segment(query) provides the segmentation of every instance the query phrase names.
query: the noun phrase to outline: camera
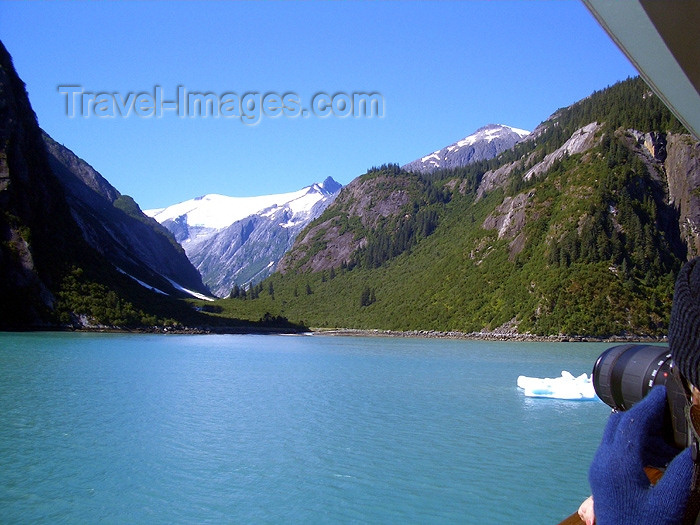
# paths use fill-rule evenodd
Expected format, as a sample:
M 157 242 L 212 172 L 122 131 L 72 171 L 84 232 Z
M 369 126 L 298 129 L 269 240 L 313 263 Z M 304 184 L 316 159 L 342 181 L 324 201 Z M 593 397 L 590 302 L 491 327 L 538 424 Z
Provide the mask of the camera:
M 592 373 L 593 386 L 598 397 L 614 410 L 621 411 L 627 410 L 643 398 L 655 385 L 665 385 L 667 394 L 667 408 L 664 425 L 667 441 L 681 449 L 689 445 L 690 434 L 685 417 L 685 408 L 690 402 L 690 395 L 679 373 L 674 364 L 668 347 L 642 344 L 626 344 L 612 347 L 603 352 L 596 361 Z

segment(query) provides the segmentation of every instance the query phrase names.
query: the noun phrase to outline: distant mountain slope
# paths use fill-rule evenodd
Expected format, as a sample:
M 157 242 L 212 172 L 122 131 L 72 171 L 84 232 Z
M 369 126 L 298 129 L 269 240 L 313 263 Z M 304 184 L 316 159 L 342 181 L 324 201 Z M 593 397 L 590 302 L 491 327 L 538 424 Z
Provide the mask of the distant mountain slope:
M 98 326 L 116 326 L 129 327 L 190 322 L 197 323 L 202 317 L 190 307 L 165 295 L 151 291 L 152 284 L 145 279 L 141 283 L 124 273 L 138 270 L 136 262 L 124 272 L 118 271 L 107 257 L 112 248 L 104 249 L 104 256 L 85 240 L 85 231 L 76 222 L 82 215 L 70 207 L 69 200 L 75 202 L 76 194 L 93 195 L 96 202 L 108 203 L 116 194 L 100 177 L 86 169 L 71 188 L 65 188 L 54 172 L 57 160 L 50 160 L 47 147 L 28 99 L 24 85 L 14 69 L 10 55 L 0 42 L 0 330 L 42 328 Z M 161 279 L 174 294 L 177 289 Z M 91 224 L 100 223 L 97 217 Z
M 518 142 L 528 135 L 528 131 L 515 128 L 509 126 L 494 124 L 490 124 L 477 130 L 469 136 L 448 146 L 407 164 L 402 167 L 405 171 L 413 171 L 423 173 L 428 173 L 440 169 L 450 169 L 462 167 L 472 163 L 491 159 L 506 150 L 511 148 Z
M 313 184 L 298 191 L 290 193 L 243 198 L 212 194 L 193 199 L 161 209 L 146 210 L 146 214 L 154 218 L 170 231 L 181 244 L 190 259 L 200 272 L 204 281 L 215 295 L 227 296 L 235 285 L 246 285 L 262 280 L 274 271 L 280 258 L 292 245 L 299 231 L 320 214 L 334 199 L 342 186 L 329 176 L 324 182 Z
M 123 195 L 87 163 L 78 157 L 71 151 L 44 134 L 51 167 L 63 186 L 72 214 L 90 245 L 109 260 L 118 268 L 158 289 L 175 291 L 166 279 L 171 279 L 184 288 L 203 294 L 209 294 L 197 271 L 188 260 L 184 251 L 177 243 L 168 230 L 144 214 L 130 196 Z
M 235 299 L 227 302 L 230 314 L 255 316 L 264 311 L 306 321 L 309 326 L 407 330 L 584 335 L 662 335 L 666 333 L 675 276 L 683 260 L 700 252 L 700 146 L 640 79 L 632 79 L 596 93 L 574 105 L 557 111 L 528 137 L 495 158 L 452 170 L 442 169 L 426 173 L 408 172 L 392 165 L 376 168 L 348 184 L 320 217 L 308 225 L 278 267 L 280 271 L 259 285 L 257 298 Z
M 357 178 L 344 188 L 331 206 L 303 232 L 291 250 L 287 252 L 280 262 L 278 268 L 281 273 L 327 270 L 364 261 L 371 266 L 377 266 L 389 258 L 407 249 L 421 237 L 431 233 L 437 222 L 434 205 L 446 199 L 443 192 L 430 192 L 425 182 L 418 178 L 410 176 L 395 165 L 387 165 L 371 170 L 365 175 Z

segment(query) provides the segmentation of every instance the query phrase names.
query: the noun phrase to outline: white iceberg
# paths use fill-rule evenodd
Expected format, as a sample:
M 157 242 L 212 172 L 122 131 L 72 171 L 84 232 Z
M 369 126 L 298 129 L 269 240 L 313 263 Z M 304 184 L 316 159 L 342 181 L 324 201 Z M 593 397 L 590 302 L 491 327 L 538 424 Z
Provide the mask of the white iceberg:
M 589 378 L 585 373 L 575 377 L 567 371 L 562 371 L 561 377 L 553 378 L 539 378 L 523 376 L 522 375 L 517 378 L 517 386 L 522 389 L 525 396 L 530 397 L 538 397 L 569 400 L 595 400 L 597 397 L 592 382 L 592 376 Z

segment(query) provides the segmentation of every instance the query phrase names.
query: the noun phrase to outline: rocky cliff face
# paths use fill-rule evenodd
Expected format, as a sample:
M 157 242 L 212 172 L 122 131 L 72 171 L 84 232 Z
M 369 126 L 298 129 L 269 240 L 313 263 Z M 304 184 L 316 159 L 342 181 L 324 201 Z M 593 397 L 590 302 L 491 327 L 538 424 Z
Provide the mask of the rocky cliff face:
M 678 253 L 685 253 L 688 259 L 700 255 L 700 144 L 688 135 L 645 132 L 629 129 L 624 131 L 620 130 L 615 134 L 645 166 L 654 184 L 644 188 L 649 196 L 662 204 L 657 211 L 657 222 L 664 230 L 668 240 L 675 248 Z M 511 239 L 510 252 L 512 258 L 523 248 L 523 234 L 526 224 L 535 220 L 533 208 L 526 212 L 533 194 L 530 190 L 513 197 L 507 197 L 484 221 L 483 228 L 497 230 L 499 239 L 504 237 Z M 522 168 L 522 162 L 516 162 L 486 173 L 478 190 L 479 197 L 504 185 L 515 169 Z M 576 144 L 569 154 L 584 153 L 599 144 L 599 140 L 592 140 L 593 134 L 578 130 L 574 136 Z M 527 171 L 526 175 L 546 173 L 551 165 L 551 156 L 562 157 L 559 149 Z M 612 213 L 618 213 L 617 209 L 611 207 Z
M 172 286 L 163 277 L 171 279 L 183 287 L 204 294 L 208 293 L 197 270 L 192 266 L 185 253 L 169 232 L 156 221 L 144 214 L 130 197 L 121 195 L 113 186 L 88 164 L 71 151 L 44 134 L 50 165 L 64 188 L 72 216 L 79 226 L 86 241 L 114 265 L 129 274 L 161 290 L 172 290 Z
M 405 207 L 411 200 L 411 186 L 417 181 L 405 174 L 401 176 L 365 176 L 357 178 L 347 186 L 327 212 L 302 233 L 293 248 L 280 262 L 279 271 L 284 274 L 292 269 L 317 272 L 347 264 L 357 252 L 366 246 L 368 232 L 386 227 L 386 219 L 406 211 Z M 614 139 L 624 146 L 631 158 L 636 158 L 650 176 L 650 183 L 638 181 L 636 190 L 656 202 L 656 224 L 648 225 L 655 229 L 660 227 L 675 253 L 691 256 L 700 255 L 700 144 L 687 135 L 629 130 L 616 130 Z M 581 156 L 578 164 L 582 169 L 601 155 L 602 123 L 592 122 L 576 130 L 558 149 L 546 154 L 537 149 L 515 161 L 505 163 L 484 173 L 475 192 L 476 203 L 492 192 L 506 189 L 517 178 L 526 186 L 546 177 L 555 167 L 573 156 Z M 507 239 L 509 258 L 512 262 L 528 242 L 527 228 L 541 217 L 556 213 L 545 203 L 532 204 L 536 194 L 533 190 L 526 189 L 514 195 L 508 195 L 484 218 L 481 228 L 496 231 L 496 239 Z M 558 192 L 569 195 L 573 202 L 585 203 L 593 193 L 594 187 L 583 185 L 569 186 L 553 178 Z M 445 181 L 445 187 L 464 196 L 467 181 L 459 179 Z M 478 260 L 489 247 L 484 246 L 472 252 L 471 259 Z M 579 234 L 590 219 L 582 212 L 579 228 Z M 609 212 L 614 216 L 619 212 L 611 202 Z M 532 142 L 542 133 L 533 133 Z M 563 240 L 551 239 L 554 244 Z M 348 226 L 354 223 L 362 228 Z
M 670 135 L 666 137 L 664 166 L 668 181 L 668 196 L 670 204 L 678 211 L 678 220 L 681 238 L 687 246 L 688 258 L 700 256 L 700 143 L 693 141 L 688 135 Z
M 152 312 L 165 312 L 169 315 L 189 314 L 189 309 L 143 289 L 154 287 L 181 295 L 160 272 L 169 273 L 143 255 L 163 249 L 162 258 L 175 259 L 177 245 L 163 237 L 165 243 L 157 244 L 153 226 L 141 223 L 138 208 L 129 198 L 122 196 L 94 170 L 71 153 L 43 135 L 28 99 L 24 85 L 15 72 L 10 55 L 0 42 L 0 329 L 25 329 L 90 324 L 98 318 L 132 325 L 151 324 L 158 318 Z M 193 287 L 202 281 L 180 250 L 180 258 L 188 266 Z M 122 266 L 120 274 L 115 265 Z
M 390 174 L 380 172 L 380 174 L 372 173 L 356 178 L 342 190 L 327 212 L 309 226 L 297 240 L 292 250 L 288 251 L 280 261 L 277 268 L 283 275 L 292 269 L 300 271 L 322 271 L 348 263 L 355 252 L 366 245 L 368 234 L 388 219 L 396 217 L 411 202 L 412 196 L 418 192 L 420 184 L 416 178 L 407 177 L 405 172 Z
M 76 259 L 80 250 L 79 233 L 73 222 L 59 182 L 53 176 L 36 118 L 28 100 L 24 85 L 15 73 L 10 55 L 0 42 L 0 327 L 18 327 L 37 326 L 48 323 L 55 300 L 53 292 L 66 270 L 66 263 Z

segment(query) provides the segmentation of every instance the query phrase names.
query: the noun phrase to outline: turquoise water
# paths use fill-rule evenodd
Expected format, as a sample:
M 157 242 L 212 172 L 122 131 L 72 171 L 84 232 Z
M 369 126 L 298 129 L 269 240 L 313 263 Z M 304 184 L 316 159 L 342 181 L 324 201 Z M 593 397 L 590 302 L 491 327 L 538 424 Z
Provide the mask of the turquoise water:
M 603 403 L 524 398 L 516 386 L 517 375 L 557 377 L 562 370 L 586 374 L 606 344 L 500 343 L 419 339 L 306 336 L 186 336 L 83 334 L 0 334 L 0 505 L 3 523 L 556 523 L 574 511 L 587 492 L 586 471 L 609 411 Z

